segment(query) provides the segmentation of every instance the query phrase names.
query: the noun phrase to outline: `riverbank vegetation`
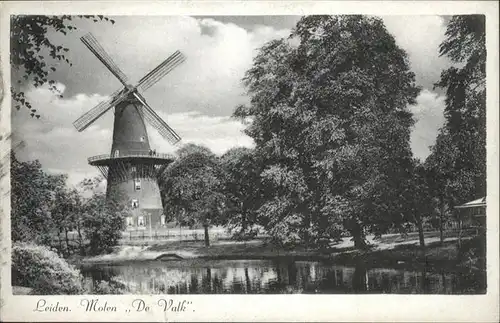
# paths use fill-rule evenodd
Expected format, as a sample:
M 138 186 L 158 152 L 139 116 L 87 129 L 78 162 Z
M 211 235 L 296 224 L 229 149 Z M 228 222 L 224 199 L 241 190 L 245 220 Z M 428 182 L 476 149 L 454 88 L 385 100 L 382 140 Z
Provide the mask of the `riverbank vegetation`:
M 255 148 L 234 148 L 219 157 L 207 148 L 192 144 L 179 148 L 176 161 L 159 171 L 158 179 L 167 220 L 186 226 L 203 226 L 205 235 L 203 253 L 212 257 L 219 255 L 259 256 L 268 253 L 299 253 L 303 250 L 320 254 L 338 253 L 336 260 L 413 262 L 430 263 L 434 257 L 446 258 L 459 267 L 466 261 L 473 261 L 472 266 L 485 270 L 483 235 L 453 249 L 445 239 L 446 225 L 454 221 L 454 206 L 486 195 L 485 36 L 483 16 L 454 16 L 448 22 L 446 36 L 439 53 L 448 56 L 456 65 L 444 70 L 436 86 L 446 91 L 445 121 L 429 157 L 424 161 L 414 158 L 410 146 L 410 134 L 415 121 L 410 109 L 420 92 L 406 54 L 378 18 L 359 16 L 307 16 L 299 21 L 289 37 L 270 41 L 259 50 L 243 80 L 250 99 L 248 105 L 236 107 L 234 116 L 246 124 L 245 133 L 253 139 Z M 65 176 L 47 174 L 38 161 L 21 163 L 12 152 L 11 158 L 12 242 L 30 242 L 55 248 L 61 256 L 102 254 L 111 251 L 121 237 L 127 208 L 98 191 L 98 180 L 84 180 L 78 190 L 65 186 Z M 236 244 L 233 251 L 228 245 L 211 245 L 209 230 L 212 225 L 224 226 L 231 231 L 235 240 L 250 240 L 261 230 L 269 237 L 264 245 Z M 418 233 L 418 246 L 376 250 L 366 237 L 383 238 L 386 233 L 407 234 L 414 231 Z M 13 272 L 26 265 L 22 247 L 14 247 Z M 438 244 L 426 244 L 425 231 L 430 227 L 440 232 Z M 335 244 L 350 238 L 354 245 L 348 250 L 335 250 Z M 77 245 L 72 244 L 67 236 L 72 231 L 78 233 Z M 174 248 L 173 243 L 153 248 Z M 41 258 L 33 256 L 29 261 L 42 262 Z M 20 273 L 15 277 L 30 277 Z

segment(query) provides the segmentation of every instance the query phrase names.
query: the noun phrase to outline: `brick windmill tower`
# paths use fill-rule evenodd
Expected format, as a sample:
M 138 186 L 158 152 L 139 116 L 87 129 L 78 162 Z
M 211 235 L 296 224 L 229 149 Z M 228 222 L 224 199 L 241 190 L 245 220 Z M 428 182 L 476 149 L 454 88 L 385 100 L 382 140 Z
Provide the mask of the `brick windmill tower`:
M 163 208 L 156 174 L 159 168 L 172 162 L 173 156 L 155 152 L 151 150 L 145 123 L 147 122 L 172 144 L 179 142 L 180 138 L 175 132 L 147 103 L 141 93 L 148 89 L 186 59 L 178 50 L 146 75 L 134 86 L 130 85 L 127 78 L 97 41 L 93 35 L 87 34 L 80 39 L 88 48 L 109 70 L 125 87 L 113 93 L 108 100 L 102 102 L 84 114 L 73 123 L 76 129 L 81 132 L 108 111 L 114 107 L 114 123 L 111 153 L 95 156 L 88 159 L 90 165 L 96 166 L 107 180 L 107 197 L 121 195 L 124 203 L 131 203 L 132 211 L 132 216 L 127 218 L 127 229 L 141 229 L 157 227 L 164 223 Z

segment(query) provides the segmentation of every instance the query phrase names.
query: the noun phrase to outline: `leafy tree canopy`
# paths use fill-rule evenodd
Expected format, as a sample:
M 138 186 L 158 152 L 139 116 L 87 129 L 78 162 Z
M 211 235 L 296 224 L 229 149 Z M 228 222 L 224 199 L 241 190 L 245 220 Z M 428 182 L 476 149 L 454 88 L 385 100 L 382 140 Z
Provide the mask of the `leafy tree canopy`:
M 433 186 L 437 195 L 451 207 L 465 202 L 470 199 L 486 196 L 486 74 L 485 17 L 481 15 L 464 15 L 462 16 L 453 16 L 447 25 L 446 38 L 440 46 L 440 54 L 445 55 L 458 64 L 442 72 L 440 81 L 435 86 L 446 89 L 445 116 L 445 125 L 440 130 L 435 144 L 432 148 L 431 154 L 426 161 L 426 166 L 433 175 L 434 181 Z
M 65 186 L 66 177 L 62 175 L 51 175 L 44 172 L 39 161 L 26 162 L 22 162 L 17 159 L 13 152 L 11 155 L 11 240 L 16 241 L 43 243 L 49 243 L 52 232 L 50 230 L 53 226 L 54 220 L 52 211 L 57 204 L 57 192 L 61 192 Z
M 220 162 L 222 169 L 222 186 L 223 192 L 226 198 L 225 219 L 224 223 L 231 229 L 235 231 L 236 237 L 245 238 L 257 233 L 252 226 L 259 223 L 258 215 L 257 211 L 263 198 L 264 193 L 262 189 L 261 181 L 262 163 L 258 156 L 253 149 L 238 147 L 229 150 L 220 158 Z
M 31 117 L 40 118 L 40 114 L 26 96 L 24 91 L 21 91 L 18 85 L 29 82 L 32 86 L 36 87 L 48 84 L 51 90 L 57 92 L 56 81 L 50 75 L 59 68 L 59 63 L 63 63 L 73 66 L 66 54 L 71 50 L 62 43 L 55 42 L 48 36 L 49 32 L 58 33 L 64 35 L 68 35 L 77 28 L 74 23 L 74 19 L 88 19 L 94 22 L 98 22 L 102 21 L 114 24 L 115 21 L 107 17 L 101 15 L 97 16 L 87 15 L 72 16 L 68 15 L 56 16 L 26 15 L 13 15 L 11 18 L 11 49 L 10 62 L 14 73 L 20 75 L 20 77 L 15 85 L 11 88 L 12 94 L 16 109 L 20 110 L 23 106 L 30 110 Z
M 252 104 L 236 108 L 235 116 L 251 121 L 246 130 L 247 134 L 255 140 L 257 153 L 263 158 L 266 166 L 262 176 L 268 198 L 258 212 L 268 219 L 268 230 L 287 239 L 308 241 L 313 235 L 316 240 L 324 236 L 338 236 L 343 225 L 356 237 L 357 245 L 362 245 L 363 228 L 368 226 L 376 232 L 385 230 L 395 217 L 401 218 L 398 197 L 402 186 L 399 180 L 406 177 L 411 170 L 410 129 L 414 122 L 407 106 L 414 103 L 419 90 L 414 81 L 414 75 L 410 70 L 407 56 L 388 32 L 380 19 L 360 16 L 309 16 L 301 19 L 288 39 L 273 40 L 262 47 L 244 79 Z
M 217 217 L 223 204 L 223 196 L 220 191 L 221 180 L 221 170 L 216 156 L 206 147 L 191 144 L 185 146 L 178 151 L 179 158 L 168 166 L 160 175 L 159 182 L 165 207 L 165 214 L 173 214 L 184 217 L 179 222 L 192 225 L 197 224 L 213 224 L 217 223 Z

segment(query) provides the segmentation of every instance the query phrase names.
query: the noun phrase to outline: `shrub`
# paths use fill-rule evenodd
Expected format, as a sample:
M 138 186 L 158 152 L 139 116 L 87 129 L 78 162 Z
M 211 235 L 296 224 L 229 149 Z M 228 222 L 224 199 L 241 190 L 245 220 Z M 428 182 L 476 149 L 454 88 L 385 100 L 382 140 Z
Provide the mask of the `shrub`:
M 54 294 L 83 294 L 82 278 L 80 272 L 61 258 L 53 251 L 44 246 L 24 243 L 18 243 L 13 246 L 12 253 L 12 285 L 14 285 L 33 288 L 31 294 L 41 295 Z

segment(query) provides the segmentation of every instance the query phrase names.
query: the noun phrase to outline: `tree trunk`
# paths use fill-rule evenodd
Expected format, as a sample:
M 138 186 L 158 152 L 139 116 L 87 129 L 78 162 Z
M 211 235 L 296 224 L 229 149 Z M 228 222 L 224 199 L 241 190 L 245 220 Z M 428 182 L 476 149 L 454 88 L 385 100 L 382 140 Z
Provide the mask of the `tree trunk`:
M 246 213 L 243 212 L 242 217 L 242 222 L 241 235 L 241 239 L 244 241 L 248 240 L 247 239 L 247 226 L 248 228 L 247 222 L 247 218 Z
M 63 251 L 61 235 L 62 231 L 62 228 L 59 228 L 58 233 L 59 250 L 60 253 L 64 252 Z
M 439 221 L 440 239 L 440 244 L 442 245 L 444 242 L 444 233 L 443 231 L 444 219 L 445 205 L 444 198 L 441 197 L 440 217 Z
M 367 244 L 364 238 L 359 234 L 353 234 L 354 244 L 355 248 L 358 249 L 365 249 L 367 248 Z
M 245 238 L 245 236 L 247 228 L 247 217 L 246 212 L 242 211 L 242 226 L 241 230 L 243 238 Z M 243 210 L 243 202 L 241 202 L 240 205 L 240 210 Z
M 415 219 L 418 230 L 419 240 L 420 245 L 422 253 L 422 256 L 425 256 L 425 242 L 423 226 L 422 219 L 420 216 L 415 216 Z
M 352 236 L 354 241 L 354 245 L 356 249 L 366 249 L 368 245 L 367 244 L 365 239 L 364 238 L 363 231 L 361 226 L 357 221 L 353 220 L 352 221 L 351 226 L 350 230 L 349 230 Z
M 204 227 L 204 234 L 205 246 L 208 247 L 210 246 L 209 238 L 208 225 L 209 224 L 205 224 L 203 225 Z
M 307 209 L 304 221 L 304 225 L 305 229 L 304 234 L 304 241 L 306 249 L 307 250 L 309 249 L 310 241 L 311 240 L 310 237 L 309 232 L 311 224 L 311 217 L 309 212 Z
M 68 231 L 65 227 L 64 232 L 65 230 L 65 235 L 66 249 L 68 256 L 70 253 L 70 249 L 69 242 Z
M 78 236 L 80 251 L 83 256 L 84 253 L 84 247 L 83 238 L 81 233 L 81 229 L 79 225 L 77 227 Z
M 457 249 L 458 261 L 460 262 L 462 259 L 462 243 L 461 239 L 462 233 L 462 223 L 460 215 L 459 214 L 458 222 L 459 228 L 457 243 Z

